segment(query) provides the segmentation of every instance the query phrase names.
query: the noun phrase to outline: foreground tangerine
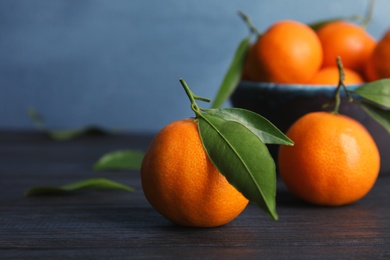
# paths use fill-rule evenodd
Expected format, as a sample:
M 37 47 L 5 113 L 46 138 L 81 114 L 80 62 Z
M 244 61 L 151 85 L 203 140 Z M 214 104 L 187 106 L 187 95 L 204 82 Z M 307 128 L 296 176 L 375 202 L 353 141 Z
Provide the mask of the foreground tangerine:
M 142 188 L 147 199 L 154 208 L 162 215 L 174 223 L 185 226 L 202 227 L 213 227 L 226 224 L 238 216 L 248 204 L 248 200 L 227 181 L 210 160 L 202 144 L 198 129 L 197 122 L 193 119 L 186 119 L 173 122 L 165 127 L 156 135 L 143 159 L 141 171 Z
M 340 76 L 338 67 L 334 66 L 330 66 L 332 67 L 327 67 L 320 69 L 316 75 L 309 82 L 309 84 L 322 85 L 332 85 L 337 86 L 339 82 L 339 78 Z M 343 69 L 344 75 L 345 77 L 343 82 L 345 85 L 362 84 L 364 81 L 360 74 L 352 70 L 345 68 Z
M 250 76 L 255 80 L 262 82 L 287 83 L 307 83 L 319 69 L 322 63 L 323 56 L 321 44 L 315 32 L 307 25 L 296 21 L 288 20 L 283 20 L 272 25 L 265 33 L 260 36 L 254 46 L 253 56 L 254 54 L 256 59 L 257 72 Z
M 287 136 L 291 138 L 296 144 L 292 147 L 281 145 L 278 156 L 278 161 L 280 174 L 288 189 L 299 198 L 313 204 L 328 206 L 337 206 L 352 203 L 362 198 L 371 190 L 379 174 L 380 162 L 380 157 L 377 146 L 368 131 L 357 121 L 346 116 L 325 112 L 313 112 L 303 116 L 294 123 L 287 132 Z
M 337 66 L 335 57 L 340 56 L 343 62 L 345 68 L 351 69 L 359 73 L 363 74 L 364 72 L 365 65 L 376 45 L 376 40 L 361 27 L 350 22 L 342 21 L 335 21 L 327 24 L 320 28 L 317 32 L 319 38 L 323 49 L 323 67 L 332 66 Z

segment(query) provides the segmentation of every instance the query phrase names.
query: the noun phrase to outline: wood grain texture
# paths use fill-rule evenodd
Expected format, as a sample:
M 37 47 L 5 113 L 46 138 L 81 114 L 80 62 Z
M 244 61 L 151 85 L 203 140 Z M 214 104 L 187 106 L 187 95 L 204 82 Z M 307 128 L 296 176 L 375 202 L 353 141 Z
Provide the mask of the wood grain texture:
M 86 137 L 64 142 L 54 141 L 39 133 L 0 131 L 0 259 L 23 259 L 84 258 L 93 259 L 166 258 L 257 259 L 261 257 L 269 259 L 324 259 L 333 258 L 386 259 L 390 258 L 390 207 L 389 196 L 390 174 L 381 174 L 373 190 L 362 200 L 352 205 L 333 208 L 311 206 L 301 202 L 290 195 L 280 180 L 278 184 L 277 205 L 279 221 L 273 221 L 254 205 L 249 205 L 241 215 L 229 224 L 216 228 L 184 228 L 173 225 L 158 214 L 147 202 L 142 192 L 138 171 L 92 172 L 92 164 L 103 154 L 110 151 L 126 148 L 145 150 L 153 136 L 135 134 L 122 136 Z M 97 176 L 106 177 L 136 187 L 134 194 L 121 191 L 80 191 L 71 195 L 48 197 L 23 197 L 23 191 L 33 186 L 42 185 L 62 185 L 79 180 Z

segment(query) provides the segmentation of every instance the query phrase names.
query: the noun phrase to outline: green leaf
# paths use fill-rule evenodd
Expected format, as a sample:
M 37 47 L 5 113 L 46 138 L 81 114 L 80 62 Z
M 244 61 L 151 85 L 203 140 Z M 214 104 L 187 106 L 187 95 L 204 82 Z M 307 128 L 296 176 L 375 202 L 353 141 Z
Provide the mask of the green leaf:
M 46 130 L 46 126 L 44 123 L 44 121 L 41 115 L 37 110 L 33 108 L 29 108 L 27 111 L 27 113 L 29 117 L 33 123 L 36 129 L 40 131 L 42 131 Z
M 306 24 L 310 27 L 315 31 L 317 31 L 323 27 L 324 26 L 330 23 L 340 21 L 345 21 L 360 22 L 364 22 L 366 18 L 359 15 L 351 15 L 353 16 L 342 17 L 338 17 L 334 18 L 326 19 L 321 20 Z
M 390 108 L 390 79 L 383 79 L 365 84 L 361 86 L 354 91 L 353 92 L 364 98 L 368 100 L 384 107 Z
M 43 118 L 37 110 L 33 108 L 29 108 L 27 112 L 34 125 L 37 130 L 45 133 L 51 138 L 55 140 L 62 141 L 70 140 L 84 135 L 106 135 L 110 133 L 102 128 L 95 126 L 88 126 L 81 128 L 62 130 L 49 130 L 44 122 Z M 118 130 L 114 132 L 119 132 Z
M 85 189 L 106 190 L 122 190 L 132 192 L 136 189 L 122 184 L 114 181 L 102 178 L 91 178 L 93 179 L 88 179 L 70 184 L 58 187 L 50 186 L 40 186 L 31 188 L 24 192 L 24 196 L 48 195 L 56 195 L 65 194 L 73 191 Z
M 324 26 L 332 22 L 340 21 L 346 19 L 344 18 L 339 17 L 339 18 L 326 19 L 317 21 L 312 23 L 309 23 L 308 26 L 312 28 L 315 31 L 317 31 Z
M 294 145 L 293 141 L 287 137 L 287 136 L 268 120 L 262 116 L 258 114 L 248 110 L 237 108 L 224 108 L 222 109 L 212 109 L 204 110 L 205 113 L 218 117 L 220 117 L 225 120 L 239 123 L 243 125 L 247 128 L 254 134 L 262 141 L 267 144 L 271 144 Z
M 24 192 L 24 196 L 28 197 L 29 196 L 48 195 L 62 195 L 67 193 L 69 192 L 60 187 L 44 186 L 39 186 L 37 187 L 33 187 Z
M 64 141 L 73 139 L 83 135 L 105 135 L 109 133 L 101 128 L 94 126 L 88 126 L 88 127 L 76 129 L 62 130 L 53 130 L 47 131 L 48 135 L 53 139 L 60 141 Z
M 386 110 L 379 107 L 366 102 L 360 102 L 359 104 L 361 105 L 364 110 L 368 114 L 376 121 L 380 124 L 390 133 L 390 110 Z
M 230 96 L 234 91 L 238 84 L 241 78 L 243 68 L 249 45 L 251 40 L 251 34 L 249 36 L 242 40 L 236 50 L 231 64 L 227 72 L 224 77 L 217 94 L 212 105 L 212 108 L 217 108 L 224 104 L 224 103 Z
M 247 128 L 241 124 L 233 121 L 227 121 L 217 116 L 209 114 L 203 114 L 198 118 L 199 122 L 198 126 L 201 138 L 206 151 L 209 157 L 214 164 L 230 183 L 247 198 L 251 201 L 256 203 L 262 210 L 271 216 L 274 220 L 278 219 L 275 200 L 276 192 L 276 179 L 275 164 L 265 144 Z
M 129 150 L 121 150 L 108 153 L 104 155 L 95 163 L 93 168 L 95 171 L 106 170 L 139 170 L 144 156 L 144 152 Z

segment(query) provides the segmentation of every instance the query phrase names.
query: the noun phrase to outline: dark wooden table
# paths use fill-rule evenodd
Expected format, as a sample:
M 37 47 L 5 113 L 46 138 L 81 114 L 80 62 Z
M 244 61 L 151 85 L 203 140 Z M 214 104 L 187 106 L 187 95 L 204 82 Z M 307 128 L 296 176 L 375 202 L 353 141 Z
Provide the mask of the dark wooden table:
M 108 152 L 125 148 L 146 150 L 152 135 L 90 136 L 63 142 L 55 141 L 40 133 L 0 131 L 0 259 L 48 259 L 65 258 L 88 259 L 173 258 L 246 259 L 250 258 L 281 259 L 345 258 L 354 259 L 390 259 L 390 174 L 382 172 L 373 190 L 362 200 L 352 205 L 333 208 L 311 206 L 294 199 L 279 180 L 278 186 L 277 205 L 280 221 L 273 222 L 255 206 L 251 205 L 237 218 L 227 225 L 216 228 L 186 228 L 175 226 L 160 216 L 147 202 L 142 192 L 138 171 L 113 171 L 96 173 L 92 169 L 92 165 L 102 155 Z M 109 178 L 136 187 L 135 193 L 119 191 L 80 191 L 71 195 L 48 197 L 23 197 L 22 193 L 29 187 L 41 185 L 62 185 L 80 180 L 97 176 Z

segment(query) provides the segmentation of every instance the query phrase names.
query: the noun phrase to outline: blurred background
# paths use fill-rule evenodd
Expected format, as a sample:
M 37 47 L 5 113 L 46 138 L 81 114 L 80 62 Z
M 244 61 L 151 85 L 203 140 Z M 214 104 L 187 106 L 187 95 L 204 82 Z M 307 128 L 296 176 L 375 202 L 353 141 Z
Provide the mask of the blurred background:
M 0 0 L 0 129 L 33 129 L 33 124 L 27 114 L 28 108 L 35 108 L 43 117 L 48 127 L 54 129 L 68 129 L 94 125 L 106 128 L 118 128 L 135 132 L 156 132 L 171 121 L 193 116 L 188 100 L 179 82 L 179 78 L 184 78 L 195 94 L 213 99 L 232 58 L 239 41 L 248 35 L 248 29 L 237 13 L 238 9 L 250 16 L 255 26 L 262 31 L 278 20 L 292 19 L 307 23 L 323 19 L 365 14 L 369 0 L 329 0 L 323 1 L 301 0 L 288 1 L 282 0 L 183 0 L 148 0 Z M 390 26 L 389 14 L 390 0 L 376 0 L 372 21 L 367 29 L 377 40 Z M 208 103 L 201 103 L 202 107 L 208 108 Z

